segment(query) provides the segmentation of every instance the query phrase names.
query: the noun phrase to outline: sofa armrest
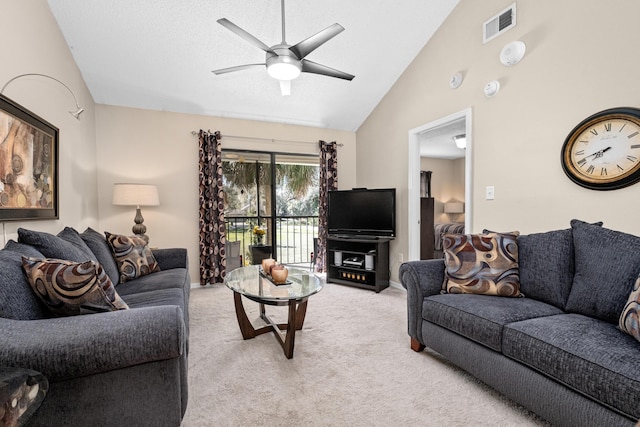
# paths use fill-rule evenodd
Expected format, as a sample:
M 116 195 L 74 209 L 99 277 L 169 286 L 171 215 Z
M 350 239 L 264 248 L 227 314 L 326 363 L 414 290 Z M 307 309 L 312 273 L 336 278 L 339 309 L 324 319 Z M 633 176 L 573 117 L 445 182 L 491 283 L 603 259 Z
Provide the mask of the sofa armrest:
M 184 248 L 164 248 L 160 249 L 152 249 L 152 252 L 161 270 L 166 270 L 176 268 L 188 268 L 188 259 L 187 250 Z
M 41 372 L 51 381 L 73 378 L 124 368 L 135 365 L 180 357 L 185 350 L 186 340 L 186 331 L 181 308 L 174 306 L 156 306 L 103 313 L 56 318 L 33 320 L 15 320 L 0 318 L 0 327 L 3 343 L 0 347 L 0 366 L 26 368 Z
M 422 343 L 421 325 L 422 327 L 422 307 L 424 298 L 433 295 L 439 294 L 442 288 L 445 267 L 443 259 L 426 260 L 416 261 L 404 263 L 400 266 L 399 275 L 402 284 L 407 290 L 408 335 Z

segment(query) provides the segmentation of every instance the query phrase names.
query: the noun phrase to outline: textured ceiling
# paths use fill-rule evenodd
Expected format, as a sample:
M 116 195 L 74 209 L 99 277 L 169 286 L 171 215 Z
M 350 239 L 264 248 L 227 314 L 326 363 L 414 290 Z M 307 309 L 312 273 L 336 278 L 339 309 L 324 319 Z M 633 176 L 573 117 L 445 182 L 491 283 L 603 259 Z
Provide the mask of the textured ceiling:
M 310 54 L 306 59 L 355 75 L 352 81 L 305 73 L 292 82 L 291 96 L 282 97 L 278 81 L 267 76 L 266 69 L 253 69 L 217 76 L 210 70 L 265 61 L 265 53 L 215 22 L 221 18 L 226 18 L 270 46 L 281 43 L 280 0 L 47 0 L 96 103 L 156 110 L 268 121 L 354 131 L 358 128 L 460 0 L 290 0 L 286 2 L 286 40 L 291 46 L 336 22 L 346 29 Z

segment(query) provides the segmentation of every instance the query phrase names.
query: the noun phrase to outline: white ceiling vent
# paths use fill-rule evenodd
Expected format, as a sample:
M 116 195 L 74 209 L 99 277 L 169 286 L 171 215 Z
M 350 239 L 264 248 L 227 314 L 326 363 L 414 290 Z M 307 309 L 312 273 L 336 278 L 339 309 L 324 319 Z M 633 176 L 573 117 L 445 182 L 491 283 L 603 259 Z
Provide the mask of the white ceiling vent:
M 507 8 L 485 22 L 483 26 L 483 43 L 486 43 L 501 34 L 516 26 L 516 3 L 514 3 Z

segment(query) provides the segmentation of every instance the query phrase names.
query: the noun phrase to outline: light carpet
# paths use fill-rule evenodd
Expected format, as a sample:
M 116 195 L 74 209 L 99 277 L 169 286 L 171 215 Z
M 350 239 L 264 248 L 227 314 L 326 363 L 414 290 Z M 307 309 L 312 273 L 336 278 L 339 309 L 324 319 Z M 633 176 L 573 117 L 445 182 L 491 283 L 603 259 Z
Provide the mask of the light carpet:
M 304 328 L 296 333 L 294 359 L 287 360 L 273 334 L 265 334 L 246 341 L 242 339 L 235 315 L 232 291 L 222 285 L 191 289 L 190 313 L 189 403 L 182 427 L 217 426 L 540 426 L 547 424 L 535 415 L 507 399 L 429 350 L 418 353 L 411 350 L 407 333 L 406 292 L 392 287 L 377 294 L 371 291 L 328 283 L 320 293 L 310 297 Z M 286 321 L 286 307 L 267 306 L 267 314 L 277 321 Z M 257 303 L 244 299 L 244 303 L 254 324 L 260 323 Z

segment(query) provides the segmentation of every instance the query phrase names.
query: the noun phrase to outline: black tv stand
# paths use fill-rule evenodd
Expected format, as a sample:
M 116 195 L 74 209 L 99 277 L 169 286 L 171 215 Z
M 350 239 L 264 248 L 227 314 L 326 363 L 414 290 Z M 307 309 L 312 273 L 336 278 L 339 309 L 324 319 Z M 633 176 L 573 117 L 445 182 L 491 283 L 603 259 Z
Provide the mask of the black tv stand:
M 389 242 L 393 238 L 376 236 L 342 235 L 329 235 L 327 239 L 327 282 L 341 284 L 366 289 L 373 290 L 377 293 L 389 286 L 390 273 L 389 266 Z
M 334 236 L 330 236 L 330 237 L 348 240 L 364 240 L 368 241 L 373 240 L 377 240 L 381 238 L 380 236 L 370 235 L 332 235 Z

